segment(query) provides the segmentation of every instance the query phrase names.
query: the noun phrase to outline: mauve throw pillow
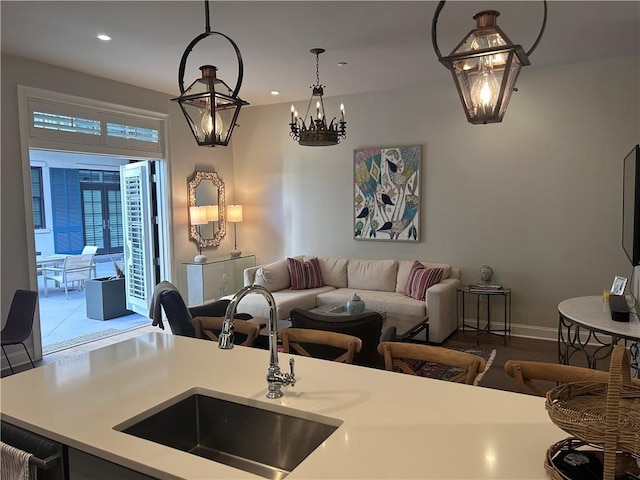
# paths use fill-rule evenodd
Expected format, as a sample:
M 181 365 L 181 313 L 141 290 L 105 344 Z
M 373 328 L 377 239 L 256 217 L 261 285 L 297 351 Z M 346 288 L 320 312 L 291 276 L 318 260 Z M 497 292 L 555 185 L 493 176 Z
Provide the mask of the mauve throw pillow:
M 409 274 L 404 290 L 405 295 L 418 300 L 425 300 L 426 290 L 430 287 L 440 282 L 444 273 L 444 269 L 440 267 L 432 268 L 428 268 L 418 261 L 414 261 Z
M 291 258 L 287 258 L 288 265 L 291 281 L 291 289 L 296 290 L 323 287 L 324 283 L 321 275 L 319 263 L 317 258 L 312 258 L 307 261 L 302 261 Z

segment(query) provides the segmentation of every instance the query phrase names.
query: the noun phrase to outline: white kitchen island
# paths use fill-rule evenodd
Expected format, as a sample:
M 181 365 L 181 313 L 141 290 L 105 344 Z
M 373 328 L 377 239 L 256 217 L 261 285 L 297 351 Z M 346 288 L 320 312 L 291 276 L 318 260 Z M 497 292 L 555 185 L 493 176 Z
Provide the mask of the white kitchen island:
M 277 405 L 340 420 L 342 424 L 334 433 L 285 478 L 290 479 L 547 479 L 543 464 L 547 447 L 568 436 L 549 420 L 542 398 L 473 386 L 463 385 L 295 356 L 297 385 L 283 388 L 284 397 L 275 401 L 265 398 L 268 351 L 245 347 L 219 351 L 216 343 L 151 332 L 126 341 L 1 379 L 0 383 L 2 420 L 100 458 L 153 477 L 173 479 L 218 479 L 263 478 L 228 466 L 114 430 L 114 426 L 194 388 L 250 399 L 251 403 L 266 408 Z M 281 369 L 287 371 L 289 355 L 279 354 Z

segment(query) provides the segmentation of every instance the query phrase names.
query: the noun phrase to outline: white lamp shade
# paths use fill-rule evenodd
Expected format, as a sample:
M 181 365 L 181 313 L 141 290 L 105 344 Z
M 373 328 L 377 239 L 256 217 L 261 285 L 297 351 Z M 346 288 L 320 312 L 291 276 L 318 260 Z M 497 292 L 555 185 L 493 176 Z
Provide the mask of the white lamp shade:
M 191 225 L 203 225 L 208 223 L 207 214 L 207 208 L 203 206 L 195 206 L 189 208 L 190 217 L 190 221 Z
M 218 205 L 208 205 L 206 206 L 207 216 L 207 220 L 210 222 L 217 222 L 219 219 L 219 209 Z
M 242 205 L 237 205 L 227 205 L 227 214 L 226 221 L 233 223 L 238 223 L 243 221 L 243 209 Z

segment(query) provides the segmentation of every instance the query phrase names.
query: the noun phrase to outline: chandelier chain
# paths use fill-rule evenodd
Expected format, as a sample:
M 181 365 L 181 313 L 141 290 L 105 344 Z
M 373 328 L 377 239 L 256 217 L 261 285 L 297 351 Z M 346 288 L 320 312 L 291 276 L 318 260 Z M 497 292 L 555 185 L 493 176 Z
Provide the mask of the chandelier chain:
M 319 73 L 319 55 L 320 54 L 316 53 L 316 86 L 320 86 Z

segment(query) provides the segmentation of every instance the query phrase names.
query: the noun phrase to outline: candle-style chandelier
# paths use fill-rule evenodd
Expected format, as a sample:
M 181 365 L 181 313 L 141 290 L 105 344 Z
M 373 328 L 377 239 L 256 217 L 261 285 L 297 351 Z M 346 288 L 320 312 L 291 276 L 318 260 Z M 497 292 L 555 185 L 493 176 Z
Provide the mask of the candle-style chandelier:
M 497 25 L 497 17 L 501 14 L 494 10 L 485 10 L 474 15 L 477 25 L 454 49 L 449 56 L 443 57 L 437 43 L 437 21 L 446 1 L 440 1 L 436 9 L 432 22 L 432 44 L 439 61 L 451 71 L 468 120 L 472 124 L 498 123 L 502 121 L 512 93 L 516 90 L 515 85 L 521 67 L 530 65 L 529 57 L 538 45 L 545 29 L 547 18 L 547 1 L 543 0 L 544 9 L 542 27 L 531 49 L 526 54 L 521 45 L 515 45 L 511 41 Z
M 243 62 L 238 46 L 231 38 L 219 32 L 211 31 L 209 15 L 209 0 L 205 0 L 205 32 L 194 38 L 185 50 L 181 59 L 178 76 L 179 82 L 180 96 L 171 100 L 178 102 L 193 134 L 199 146 L 228 146 L 241 107 L 250 104 L 238 97 L 243 77 Z M 217 67 L 210 65 L 200 66 L 201 78 L 196 79 L 185 91 L 184 86 L 184 75 L 187 58 L 197 43 L 211 35 L 218 35 L 230 42 L 235 51 L 238 63 L 238 76 L 235 88 L 233 90 L 222 80 L 216 77 Z
M 340 118 L 339 122 L 335 117 L 327 124 L 323 100 L 323 90 L 324 86 L 320 83 L 319 74 L 319 55 L 326 51 L 321 48 L 314 48 L 309 51 L 316 56 L 316 83 L 310 87 L 313 91 L 304 117 L 300 118 L 294 106 L 291 106 L 290 136 L 302 146 L 329 146 L 338 144 L 341 138 L 346 138 L 346 122 L 344 118 L 344 105 L 340 104 Z M 315 118 L 309 113 L 315 99 L 316 114 Z

